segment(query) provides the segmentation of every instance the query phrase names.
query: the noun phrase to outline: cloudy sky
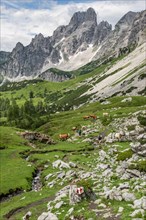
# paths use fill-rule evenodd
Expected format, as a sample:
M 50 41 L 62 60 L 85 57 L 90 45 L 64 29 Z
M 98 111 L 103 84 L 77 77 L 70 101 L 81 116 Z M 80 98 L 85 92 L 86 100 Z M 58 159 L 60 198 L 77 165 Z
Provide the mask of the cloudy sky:
M 1 39 L 0 50 L 11 51 L 15 46 L 17 42 L 21 42 L 25 46 L 29 44 L 31 40 L 36 34 L 41 33 L 45 36 L 51 36 L 54 30 L 60 25 L 67 25 L 69 22 L 72 15 L 77 11 L 82 11 L 87 10 L 88 7 L 93 7 L 97 13 L 97 17 L 98 23 L 103 20 L 106 20 L 114 26 L 117 22 L 123 15 L 129 11 L 138 11 L 145 10 L 146 6 L 144 0 L 124 0 L 120 1 L 114 0 L 1 0 L 1 33 L 0 35 Z

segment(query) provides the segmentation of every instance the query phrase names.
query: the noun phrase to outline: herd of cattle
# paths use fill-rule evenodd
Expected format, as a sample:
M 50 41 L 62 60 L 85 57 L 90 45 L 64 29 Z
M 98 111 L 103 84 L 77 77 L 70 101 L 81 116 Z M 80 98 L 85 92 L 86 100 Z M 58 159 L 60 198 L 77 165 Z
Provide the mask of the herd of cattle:
M 93 119 L 94 122 L 97 118 L 97 116 L 92 114 L 84 116 L 83 117 L 84 120 Z M 59 134 L 60 141 L 61 140 L 68 140 L 66 139 L 70 138 L 70 134 Z M 108 112 L 104 112 L 103 115 L 103 117 L 108 117 L 109 115 L 109 113 Z M 79 129 L 77 127 L 73 127 L 72 129 L 73 131 L 77 131 Z M 86 126 L 82 126 L 82 129 L 86 129 L 84 127 Z

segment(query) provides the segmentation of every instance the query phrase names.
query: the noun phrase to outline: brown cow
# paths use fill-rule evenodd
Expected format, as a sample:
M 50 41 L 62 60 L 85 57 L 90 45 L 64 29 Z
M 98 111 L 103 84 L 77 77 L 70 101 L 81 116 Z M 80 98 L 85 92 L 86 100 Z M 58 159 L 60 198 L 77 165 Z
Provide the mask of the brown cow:
M 60 134 L 59 137 L 61 140 L 67 140 L 69 138 L 69 134 Z
M 95 121 L 97 118 L 97 116 L 95 115 L 90 115 L 90 118 L 93 118 Z
M 83 119 L 86 120 L 90 118 L 90 116 L 83 116 Z

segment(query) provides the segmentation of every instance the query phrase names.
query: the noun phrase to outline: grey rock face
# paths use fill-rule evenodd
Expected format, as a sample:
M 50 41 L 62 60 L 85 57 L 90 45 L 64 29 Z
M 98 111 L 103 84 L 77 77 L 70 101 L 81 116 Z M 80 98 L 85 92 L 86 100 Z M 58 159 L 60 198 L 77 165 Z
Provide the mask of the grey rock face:
M 10 54 L 10 52 L 0 51 L 0 64 L 5 63 L 7 61 Z
M 5 79 L 16 81 L 22 80 L 24 78 L 31 79 L 39 77 L 50 81 L 63 81 L 70 78 L 63 73 L 58 76 L 57 74 L 49 72 L 49 69 L 54 67 L 68 70 L 73 69 L 72 66 L 77 66 L 76 64 L 71 62 L 68 67 L 66 65 L 71 59 L 81 52 L 83 52 L 79 59 L 85 56 L 84 52 L 91 47 L 91 59 L 90 58 L 83 62 L 83 66 L 89 60 L 95 59 L 94 60 L 105 57 L 112 56 L 117 56 L 122 53 L 127 53 L 132 44 L 132 48 L 144 42 L 146 38 L 145 33 L 146 23 L 145 25 L 146 10 L 138 13 L 134 12 L 129 12 L 121 18 L 119 22 L 116 25 L 114 30 L 112 32 L 112 27 L 107 21 L 103 21 L 97 24 L 97 17 L 94 9 L 90 8 L 84 12 L 76 12 L 72 17 L 68 25 L 64 26 L 61 26 L 56 29 L 51 37 L 45 37 L 41 34 L 36 35 L 28 46 L 24 47 L 21 43 L 17 43 L 16 47 L 13 50 L 8 56 L 6 54 L 6 62 L 2 63 L 0 67 L 0 77 L 1 81 Z M 96 51 L 97 47 L 100 48 L 96 54 L 93 59 L 93 51 Z M 61 63 L 63 65 L 60 67 Z
M 115 25 L 115 29 L 109 34 L 107 39 L 101 44 L 101 48 L 100 49 L 97 53 L 94 58 L 95 60 L 105 56 L 118 56 L 121 52 L 121 50 L 125 53 L 129 51 L 128 47 L 134 47 L 144 42 L 146 38 L 145 30 L 146 26 L 145 21 L 146 13 L 146 9 L 145 11 L 134 13 L 136 12 L 129 12 L 121 18 L 117 24 Z
M 38 218 L 38 220 L 58 220 L 57 216 L 54 214 L 49 212 L 45 212 L 41 214 Z
M 36 35 L 28 46 L 24 47 L 21 43 L 17 43 L 16 47 L 13 50 L 9 55 L 8 59 L 5 63 L 1 65 L 0 70 L 0 74 L 5 78 L 9 78 L 9 80 L 19 81 L 24 77 L 31 79 L 31 78 L 38 77 L 51 81 L 63 81 L 70 78 L 62 74 L 58 75 L 53 73 L 47 72 L 42 68 L 47 65 L 49 66 L 58 65 L 60 62 L 69 60 L 70 56 L 72 56 L 76 53 L 86 50 L 90 44 L 95 44 L 96 41 L 101 42 L 109 33 L 112 27 L 106 22 L 102 22 L 97 26 L 97 17 L 94 9 L 90 8 L 85 12 L 76 12 L 72 17 L 68 25 L 58 27 L 54 32 L 52 37 L 45 37 L 41 34 Z

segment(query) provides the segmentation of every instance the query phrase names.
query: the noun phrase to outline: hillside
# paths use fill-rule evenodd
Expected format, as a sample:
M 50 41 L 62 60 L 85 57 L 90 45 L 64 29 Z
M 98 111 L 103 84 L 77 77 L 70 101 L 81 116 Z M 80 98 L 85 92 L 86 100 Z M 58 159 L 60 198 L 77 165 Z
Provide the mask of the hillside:
M 146 219 L 146 114 L 146 43 L 145 39 L 146 29 L 145 22 L 146 10 L 139 12 L 129 11 L 119 20 L 113 30 L 110 24 L 106 21 L 97 22 L 97 16 L 93 8 L 88 8 L 87 11 L 79 11 L 73 14 L 68 25 L 60 26 L 53 32 L 52 36 L 45 37 L 41 34 L 36 35 L 26 47 L 20 41 L 11 52 L 0 52 L 0 166 L 1 173 L 0 184 L 0 200 L 1 204 L 0 215 L 0 220 L 106 220 L 142 220 Z
M 145 201 L 144 191 L 145 185 L 145 135 L 144 131 L 145 127 L 145 116 L 146 97 L 115 97 L 102 102 L 96 102 L 85 106 L 73 111 L 68 111 L 51 115 L 48 123 L 40 127 L 37 131 L 49 135 L 57 143 L 52 145 L 47 144 L 40 141 L 25 139 L 21 136 L 23 130 L 7 127 L 1 127 L 1 157 L 2 178 L 1 197 L 1 219 L 21 219 L 27 212 L 32 220 L 49 218 L 62 220 L 63 219 L 71 219 L 71 215 L 78 219 L 105 219 L 112 219 L 130 220 L 137 217 L 144 219 Z M 82 198 L 73 198 L 69 195 L 69 191 L 71 182 L 79 187 L 83 186 L 86 193 Z M 70 133 L 70 138 L 65 141 L 59 140 L 59 133 Z M 86 115 L 94 115 L 98 116 L 96 120 L 90 118 L 86 120 L 82 118 Z M 76 127 L 82 131 L 80 136 L 77 131 L 73 131 L 71 127 Z M 104 116 L 103 112 L 108 112 L 108 116 Z M 119 137 L 115 136 L 118 132 L 122 135 Z M 102 135 L 100 142 L 98 135 Z

